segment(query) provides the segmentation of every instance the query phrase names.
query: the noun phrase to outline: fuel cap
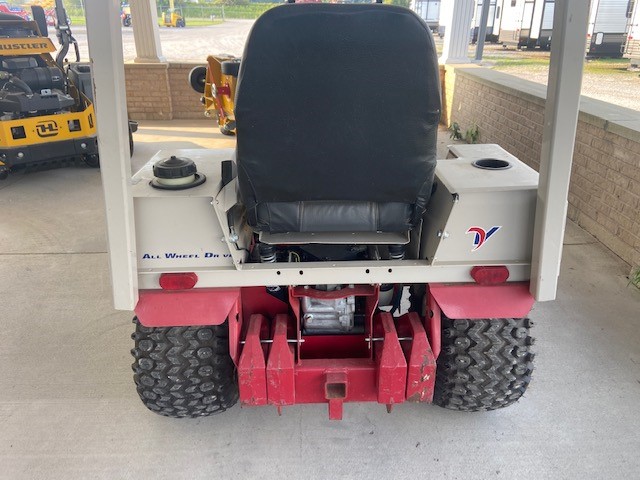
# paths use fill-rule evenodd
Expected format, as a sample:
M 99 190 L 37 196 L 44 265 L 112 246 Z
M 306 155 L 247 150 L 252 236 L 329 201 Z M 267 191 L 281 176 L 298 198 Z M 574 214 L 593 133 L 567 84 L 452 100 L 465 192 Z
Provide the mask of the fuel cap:
M 155 178 L 151 182 L 151 186 L 155 188 L 171 190 L 178 190 L 190 188 L 200 185 L 206 180 L 205 175 L 197 173 L 197 166 L 191 159 L 184 157 L 171 156 L 170 158 L 161 160 L 153 165 L 153 173 Z

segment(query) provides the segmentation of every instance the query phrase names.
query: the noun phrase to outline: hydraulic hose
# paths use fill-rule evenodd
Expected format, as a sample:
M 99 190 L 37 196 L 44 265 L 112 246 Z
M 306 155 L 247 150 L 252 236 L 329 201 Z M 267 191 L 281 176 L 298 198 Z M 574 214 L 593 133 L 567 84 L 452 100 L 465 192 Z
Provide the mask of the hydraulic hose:
M 13 85 L 21 90 L 28 96 L 32 96 L 33 92 L 29 85 L 19 78 L 15 76 L 11 76 L 10 80 L 9 78 L 9 83 L 13 84 Z

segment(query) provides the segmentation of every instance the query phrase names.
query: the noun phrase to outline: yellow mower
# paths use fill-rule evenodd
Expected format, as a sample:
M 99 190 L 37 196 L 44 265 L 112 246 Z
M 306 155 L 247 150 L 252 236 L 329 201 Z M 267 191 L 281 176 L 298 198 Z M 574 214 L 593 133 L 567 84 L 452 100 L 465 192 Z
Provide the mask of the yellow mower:
M 163 25 L 167 27 L 173 27 L 182 28 L 186 26 L 185 20 L 180 9 L 176 9 L 174 4 L 174 0 L 170 0 L 170 8 L 163 13 Z
M 55 17 L 64 21 L 56 21 L 56 34 L 61 47 L 54 60 L 51 53 L 57 51 L 48 34 L 46 14 L 41 6 L 32 6 L 33 21 L 28 21 L 16 15 L 0 13 L 0 180 L 6 179 L 10 171 L 14 168 L 48 165 L 57 165 L 81 159 L 90 167 L 99 167 L 99 161 L 90 64 L 80 62 L 78 45 L 71 32 L 68 19 L 61 0 L 55 0 Z M 137 122 L 129 121 L 129 133 L 130 149 L 133 153 L 133 142 L 132 133 L 137 130 Z M 68 62 L 65 58 L 71 46 L 75 49 L 76 62 Z
M 225 135 L 235 135 L 236 127 L 234 112 L 234 101 L 238 74 L 240 66 L 240 59 L 232 56 L 223 55 L 219 56 L 208 56 L 207 61 L 207 66 L 197 66 L 189 74 L 189 83 L 195 91 L 202 94 L 201 101 L 205 108 L 205 116 L 214 117 L 217 121 L 221 132 Z
M 45 14 L 41 7 L 33 7 L 34 21 L 27 21 L 16 15 L 0 14 L 0 179 L 6 178 L 13 167 L 24 166 L 80 157 L 90 166 L 99 166 L 94 109 L 91 101 L 70 78 L 63 62 L 70 45 L 74 44 L 77 54 L 77 46 L 68 29 L 57 30 L 62 47 L 55 60 L 51 55 L 56 49 L 47 35 Z M 76 79 L 85 79 L 79 69 Z

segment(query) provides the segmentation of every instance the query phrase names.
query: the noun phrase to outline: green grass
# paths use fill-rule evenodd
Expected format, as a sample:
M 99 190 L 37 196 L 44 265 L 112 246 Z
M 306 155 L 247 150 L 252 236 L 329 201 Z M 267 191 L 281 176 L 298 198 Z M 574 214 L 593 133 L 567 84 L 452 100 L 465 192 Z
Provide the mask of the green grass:
M 186 27 L 204 26 L 208 26 L 220 24 L 224 22 L 222 19 L 217 19 L 213 20 L 200 18 L 190 18 L 186 17 Z M 70 17 L 72 22 L 72 26 L 82 26 L 86 25 L 85 17 L 80 16 L 73 16 L 75 17 Z M 159 19 L 159 25 L 162 26 L 161 19 Z
M 69 16 L 69 17 L 71 21 L 71 25 L 72 27 L 75 25 L 82 25 L 82 26 L 86 25 L 85 17 L 83 16 Z
M 618 59 L 613 59 L 609 58 L 607 59 L 596 59 L 586 61 L 584 69 L 585 73 L 598 74 L 609 74 L 613 73 L 630 74 L 634 73 L 628 71 L 629 63 L 629 59 L 620 58 Z
M 222 24 L 224 21 L 220 19 L 211 20 L 207 19 L 197 18 L 185 18 L 186 27 L 207 26 Z M 163 27 L 163 22 L 159 20 L 159 25 Z
M 492 62 L 494 66 L 499 68 L 510 67 L 535 66 L 547 66 L 549 62 L 549 58 L 538 58 L 534 57 L 530 58 L 515 57 L 496 56 L 486 55 L 482 58 L 487 61 Z
M 629 59 L 620 58 L 618 59 L 606 58 L 600 59 L 592 59 L 585 61 L 584 72 L 590 74 L 599 74 L 603 75 L 616 74 L 634 74 L 627 70 L 629 63 Z M 506 69 L 514 67 L 547 67 L 549 63 L 549 57 L 524 57 L 518 56 L 510 57 L 485 55 L 484 60 L 491 62 L 496 69 Z

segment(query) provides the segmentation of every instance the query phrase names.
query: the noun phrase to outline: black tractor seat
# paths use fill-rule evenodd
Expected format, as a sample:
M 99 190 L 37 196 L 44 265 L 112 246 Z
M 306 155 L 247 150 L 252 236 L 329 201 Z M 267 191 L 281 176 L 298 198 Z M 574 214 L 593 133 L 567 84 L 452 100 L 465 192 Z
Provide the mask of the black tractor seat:
M 419 223 L 430 197 L 436 160 L 436 138 L 440 112 L 440 90 L 436 52 L 431 32 L 422 19 L 408 9 L 380 4 L 287 4 L 269 10 L 256 21 L 247 41 L 239 73 L 236 100 L 238 182 L 249 225 L 257 232 L 273 233 L 294 232 L 406 232 Z

